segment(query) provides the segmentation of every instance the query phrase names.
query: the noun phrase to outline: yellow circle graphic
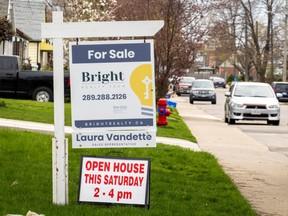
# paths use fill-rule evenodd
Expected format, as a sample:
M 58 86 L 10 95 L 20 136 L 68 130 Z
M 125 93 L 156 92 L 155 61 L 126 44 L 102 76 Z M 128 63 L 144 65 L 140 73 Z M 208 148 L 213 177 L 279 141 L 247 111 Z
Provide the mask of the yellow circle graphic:
M 133 91 L 138 97 L 140 101 L 142 106 L 148 106 L 152 107 L 153 105 L 153 87 L 152 82 L 153 84 L 152 75 L 152 65 L 150 64 L 145 64 L 138 66 L 132 73 L 130 77 L 130 85 Z

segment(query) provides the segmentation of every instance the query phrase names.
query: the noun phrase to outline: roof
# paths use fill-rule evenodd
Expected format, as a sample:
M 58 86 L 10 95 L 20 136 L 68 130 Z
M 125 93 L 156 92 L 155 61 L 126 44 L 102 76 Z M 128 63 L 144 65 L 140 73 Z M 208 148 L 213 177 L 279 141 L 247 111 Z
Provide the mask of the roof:
M 9 1 L 7 0 L 0 0 L 0 17 L 2 17 L 7 16 L 8 10 L 8 5 Z
M 44 21 L 45 15 L 45 2 L 42 0 L 16 0 L 18 1 L 14 1 L 14 5 L 15 27 L 31 37 L 33 41 L 41 41 L 41 25 Z
M 44 21 L 45 15 L 45 1 L 43 0 L 17 0 L 12 3 L 14 10 L 14 19 L 15 28 L 19 30 L 33 40 L 30 41 L 41 41 L 41 25 Z M 8 8 L 9 0 L 0 0 L 0 16 L 6 16 L 8 12 Z
M 32 38 L 27 35 L 23 32 L 18 29 L 16 29 L 16 35 L 26 40 L 31 41 L 32 41 Z

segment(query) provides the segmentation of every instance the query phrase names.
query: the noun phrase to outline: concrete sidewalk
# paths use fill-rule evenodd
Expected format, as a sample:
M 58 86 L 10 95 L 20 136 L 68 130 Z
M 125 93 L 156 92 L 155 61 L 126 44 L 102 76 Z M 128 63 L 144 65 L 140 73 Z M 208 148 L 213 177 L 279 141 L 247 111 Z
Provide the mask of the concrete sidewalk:
M 256 141 L 244 133 L 235 125 L 229 125 L 224 123 L 222 119 L 217 119 L 203 111 L 197 108 L 197 105 L 190 105 L 185 98 L 178 97 L 171 99 L 177 103 L 177 110 L 194 135 L 197 139 L 198 144 L 203 151 L 209 152 L 217 158 L 219 163 L 235 183 L 242 194 L 251 204 L 254 209 L 261 215 L 288 216 L 288 158 L 283 154 L 269 151 L 268 147 Z
M 25 121 L 14 120 L 8 119 L 0 118 L 0 127 L 14 128 L 16 129 L 27 130 L 36 132 L 54 134 L 54 125 L 50 124 L 41 123 Z M 184 148 L 187 148 L 193 151 L 201 151 L 201 150 L 197 144 L 186 140 L 177 139 L 173 138 L 161 137 L 156 137 L 156 142 L 165 144 L 174 145 L 180 146 Z M 66 125 L 64 129 L 66 134 L 72 134 L 73 130 L 72 127 L 68 127 Z

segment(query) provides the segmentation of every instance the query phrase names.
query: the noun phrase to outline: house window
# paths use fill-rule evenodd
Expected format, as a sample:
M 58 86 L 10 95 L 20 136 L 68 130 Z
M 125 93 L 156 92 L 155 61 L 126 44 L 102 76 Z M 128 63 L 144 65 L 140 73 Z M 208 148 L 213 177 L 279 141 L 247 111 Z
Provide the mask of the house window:
M 14 41 L 13 44 L 13 55 L 18 55 L 19 57 L 20 51 L 20 43 L 22 42 Z

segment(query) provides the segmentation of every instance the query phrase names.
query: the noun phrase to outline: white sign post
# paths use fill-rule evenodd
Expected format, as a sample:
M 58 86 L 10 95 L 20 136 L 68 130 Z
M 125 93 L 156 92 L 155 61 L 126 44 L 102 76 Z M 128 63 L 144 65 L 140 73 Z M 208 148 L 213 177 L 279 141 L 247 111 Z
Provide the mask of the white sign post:
M 53 23 L 42 23 L 41 30 L 41 34 L 42 38 L 48 38 L 53 39 L 54 47 L 53 45 L 54 79 L 54 122 L 55 126 L 53 143 L 55 144 L 55 151 L 53 147 L 53 156 L 52 154 L 53 162 L 53 203 L 58 204 L 68 204 L 68 153 L 65 139 L 64 126 L 64 90 L 63 59 L 63 39 L 66 38 L 111 37 L 146 37 L 153 36 L 164 26 L 164 21 L 132 21 L 110 22 L 93 22 L 87 23 L 83 22 L 73 23 L 63 23 L 63 11 L 53 11 Z

